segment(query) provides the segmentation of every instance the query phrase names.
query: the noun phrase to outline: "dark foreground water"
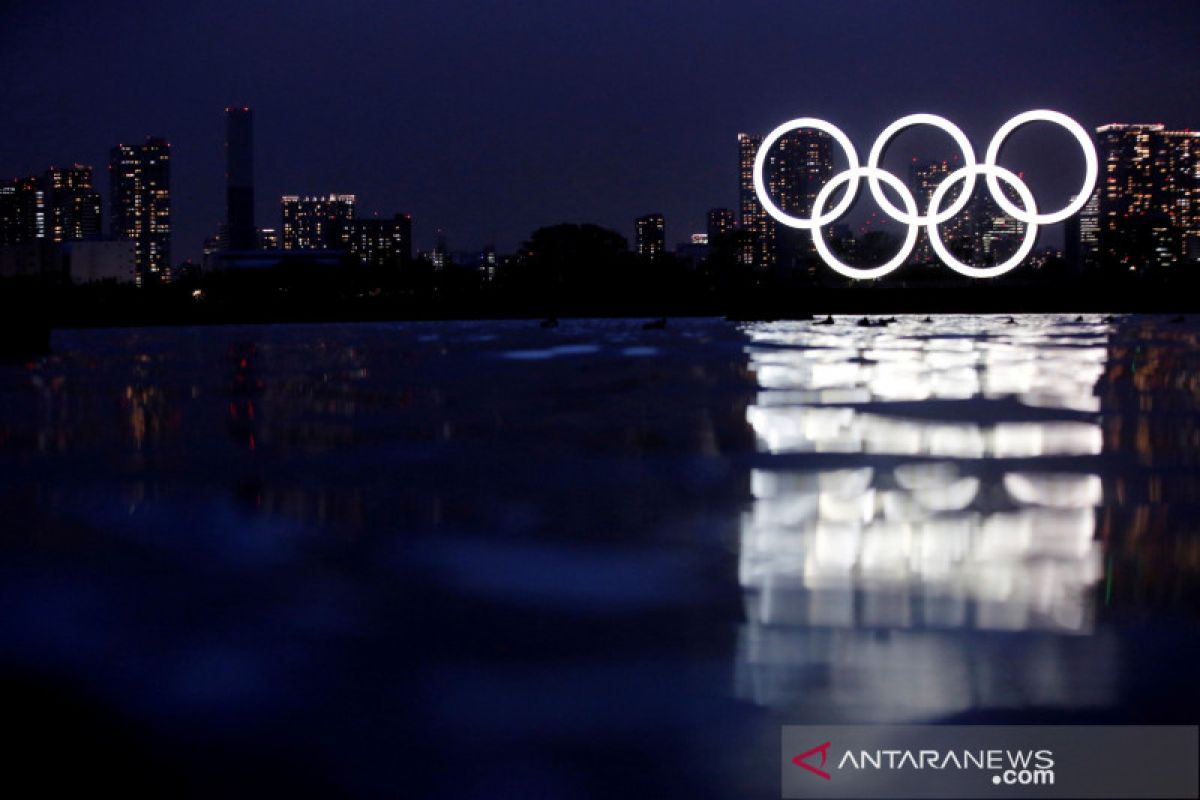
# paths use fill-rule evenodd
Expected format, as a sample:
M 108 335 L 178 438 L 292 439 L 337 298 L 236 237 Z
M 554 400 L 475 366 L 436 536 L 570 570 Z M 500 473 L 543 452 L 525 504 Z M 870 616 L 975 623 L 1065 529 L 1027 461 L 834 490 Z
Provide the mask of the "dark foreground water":
M 526 322 L 227 327 L 56 332 L 53 357 L 0 369 L 0 666 L 9 734 L 5 778 L 34 774 L 46 792 L 68 783 L 155 796 L 277 794 L 490 798 L 778 797 L 778 725 L 787 722 L 1192 722 L 1200 720 L 1200 529 L 1200 326 L 1161 319 L 943 317 L 874 328 L 801 322 L 743 325 L 696 319 L 645 332 L 638 321 L 566 321 L 555 331 Z

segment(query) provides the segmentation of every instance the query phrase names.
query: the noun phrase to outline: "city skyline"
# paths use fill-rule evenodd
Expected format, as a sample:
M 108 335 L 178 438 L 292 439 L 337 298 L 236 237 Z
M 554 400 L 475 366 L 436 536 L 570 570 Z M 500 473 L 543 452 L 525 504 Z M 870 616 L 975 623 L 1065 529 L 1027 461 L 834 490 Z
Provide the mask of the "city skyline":
M 1200 132 L 1167 129 L 1162 123 L 1109 123 L 1091 131 L 1102 157 L 1104 176 L 1083 209 L 1064 223 L 1061 251 L 1042 244 L 1028 259 L 1039 267 L 1048 258 L 1063 258 L 1071 268 L 1119 265 L 1123 269 L 1162 268 L 1200 260 Z M 110 152 L 108 237 L 102 236 L 102 205 L 90 165 L 52 166 L 39 175 L 0 180 L 0 244 L 62 243 L 103 240 L 132 242 L 136 282 L 172 280 L 171 144 L 158 136 L 137 145 L 117 144 Z M 226 219 L 204 243 L 204 261 L 188 263 L 208 269 L 263 265 L 268 251 L 341 252 L 357 256 L 365 266 L 409 265 L 413 258 L 412 214 L 356 216 L 356 194 L 282 195 L 279 228 L 254 225 L 254 137 L 252 108 L 226 106 Z M 669 246 L 665 216 L 657 212 L 635 217 L 629 250 L 641 258 L 655 260 L 669 253 L 694 266 L 708 259 L 715 245 L 732 246 L 735 263 L 757 274 L 780 269 L 812 272 L 817 265 L 811 239 L 775 222 L 761 207 L 750 173 L 764 137 L 744 132 L 737 134 L 738 211 L 714 206 L 706 212 L 705 228 Z M 826 132 L 807 126 L 782 136 L 764 159 L 765 186 L 780 208 L 802 216 L 810 215 L 818 189 L 833 179 L 835 143 Z M 971 203 L 943 226 L 942 236 L 958 257 L 982 267 L 1015 250 L 1025 227 L 977 189 Z M 872 265 L 898 244 L 888 219 L 872 213 L 855 236 L 845 214 L 826 226 L 836 250 Z M 474 250 L 451 250 L 440 228 L 433 249 L 423 253 L 438 270 L 451 263 L 483 270 L 492 281 L 500 264 L 494 243 Z M 909 160 L 907 184 L 922 209 L 961 158 L 935 159 L 913 155 Z M 55 270 L 60 259 L 48 251 L 33 253 L 21 250 L 8 254 L 4 273 Z M 107 254 L 106 266 L 83 269 L 95 280 L 125 269 L 113 261 L 121 251 L 92 249 L 88 255 Z M 930 247 L 923 233 L 907 264 L 931 263 Z
M 1169 128 L 1193 124 L 1199 82 L 1189 46 L 1199 31 L 1195 15 L 1172 7 L 1153 13 L 1129 3 L 1092 3 L 1086 11 L 1019 3 L 995 7 L 981 20 L 954 3 L 876 5 L 853 10 L 778 4 L 661 7 L 636 15 L 569 4 L 517 10 L 409 7 L 402 10 L 350 4 L 335 19 L 315 9 L 244 8 L 218 3 L 202 10 L 170 5 L 106 15 L 77 3 L 51 3 L 34 10 L 13 9 L 0 40 L 0 62 L 17 72 L 51 30 L 88 30 L 92 45 L 0 90 L 0 111 L 16 121 L 0 160 L 0 175 L 34 174 L 50 163 L 101 163 L 110 144 L 163 134 L 174 146 L 176 257 L 198 259 L 201 244 L 224 218 L 223 121 L 213 110 L 240 104 L 256 109 L 257 219 L 275 220 L 279 195 L 353 191 L 364 209 L 413 214 L 415 247 L 429 250 L 440 227 L 456 250 L 494 243 L 509 252 L 535 227 L 560 221 L 593 221 L 630 235 L 629 218 L 649 208 L 663 212 L 678 240 L 703 229 L 708 208 L 736 205 L 728 158 L 730 133 L 767 130 L 785 119 L 809 113 L 834 120 L 860 142 L 897 114 L 923 109 L 952 115 L 975 141 L 1016 110 L 1043 105 L 1060 108 L 1090 128 L 1118 121 L 1164 122 Z M 1072 181 L 1043 177 L 1035 159 L 1027 169 L 1037 196 L 1064 200 Z M 133 13 L 139 33 L 115 49 L 106 35 Z M 99 65 L 95 86 L 64 79 L 84 60 Z M 1143 67 L 1134 76 L 1105 67 L 1134 53 Z M 270 24 L 270 40 L 248 34 Z M 191 41 L 218 42 L 220 47 L 187 47 Z M 992 55 L 1008 53 L 1001 70 Z

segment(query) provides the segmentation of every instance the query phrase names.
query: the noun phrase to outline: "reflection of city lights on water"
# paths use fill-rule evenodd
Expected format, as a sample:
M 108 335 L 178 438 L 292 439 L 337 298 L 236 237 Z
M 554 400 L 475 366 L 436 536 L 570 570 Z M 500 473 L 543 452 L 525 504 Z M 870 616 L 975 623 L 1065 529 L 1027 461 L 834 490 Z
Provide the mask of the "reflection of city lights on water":
M 755 503 L 741 527 L 740 581 L 751 591 L 751 618 L 762 624 L 840 625 L 869 627 L 970 625 L 977 628 L 1084 630 L 1088 622 L 1083 593 L 1100 577 L 1100 550 L 1094 539 L 1095 521 L 1091 507 L 1022 507 L 985 513 L 968 509 L 981 488 L 978 478 L 948 476 L 943 500 L 929 483 L 914 491 L 901 486 L 894 475 L 876 475 L 872 469 L 798 473 L 754 472 Z M 1071 503 L 1090 498 L 1071 494 L 1071 486 L 1090 487 L 1096 475 L 1055 477 L 1062 492 L 1054 495 Z M 1027 476 L 1005 475 L 1004 486 L 1013 478 L 1028 480 Z M 888 598 L 883 605 L 875 603 L 876 595 Z
M 961 458 L 1023 458 L 1028 457 L 1098 455 L 1102 448 L 1102 430 L 1097 423 L 1072 421 L 1024 422 L 1000 422 L 989 425 L 970 423 L 921 421 L 858 411 L 852 408 L 828 406 L 803 406 L 783 407 L 760 405 L 747 408 L 747 419 L 757 434 L 764 450 L 771 453 L 804 452 L 853 453 Z
M 1086 326 L 1069 335 L 1054 324 L 1006 330 L 998 320 L 973 320 L 949 336 L 932 325 L 902 321 L 887 329 L 848 329 L 835 335 L 801 324 L 771 324 L 752 327 L 749 356 L 761 390 L 745 414 L 763 452 L 781 460 L 761 462 L 750 478 L 753 501 L 741 525 L 739 576 L 747 606 L 739 666 L 739 690 L 759 702 L 792 702 L 805 668 L 855 676 L 821 696 L 843 711 L 874 696 L 875 715 L 898 703 L 895 675 L 937 674 L 946 682 L 912 703 L 927 713 L 1005 702 L 999 677 L 972 673 L 965 634 L 985 637 L 1020 631 L 1083 635 L 1093 632 L 1093 590 L 1103 575 L 1095 509 L 1103 500 L 1101 477 L 1087 469 L 1104 445 L 1094 388 L 1105 367 L 1106 350 L 1102 337 Z M 1080 687 L 1055 678 L 1044 702 L 1095 703 L 1108 691 L 1103 679 Z M 1016 667 L 1050 675 L 1061 670 L 1052 653 L 1024 647 L 1011 653 Z M 1057 457 L 1053 471 L 1034 467 L 1029 460 Z

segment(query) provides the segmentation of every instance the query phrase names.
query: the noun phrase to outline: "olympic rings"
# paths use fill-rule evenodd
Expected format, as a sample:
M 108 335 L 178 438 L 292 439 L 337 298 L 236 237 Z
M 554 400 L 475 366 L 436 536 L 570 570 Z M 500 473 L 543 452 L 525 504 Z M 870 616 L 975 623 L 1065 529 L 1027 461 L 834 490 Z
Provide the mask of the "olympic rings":
M 786 226 L 801 229 L 814 229 L 828 224 L 843 215 L 853 203 L 857 188 L 857 182 L 847 190 L 845 197 L 826 217 L 806 220 L 789 215 L 777 207 L 768 195 L 763 178 L 763 171 L 767 155 L 771 147 L 784 135 L 793 130 L 809 128 L 823 131 L 833 137 L 843 150 L 852 169 L 859 167 L 856 151 L 852 142 L 840 129 L 828 122 L 819 119 L 806 117 L 793 120 L 777 127 L 763 141 L 756 155 L 753 171 L 753 179 L 756 193 L 765 210 L 775 219 Z
M 993 164 L 984 163 L 958 169 L 946 177 L 932 195 L 930 205 L 930 220 L 927 226 L 930 245 L 941 261 L 955 271 L 970 277 L 987 278 L 999 276 L 1018 266 L 1034 247 L 1038 228 L 1038 222 L 1027 223 L 1024 238 L 1016 253 L 1003 263 L 989 267 L 976 267 L 959 262 L 948 250 L 943 243 L 938 226 L 934 221 L 935 211 L 952 185 L 966 177 L 981 173 L 985 175 L 990 184 L 1000 178 L 1015 188 L 1027 210 L 1030 218 L 1037 219 L 1035 200 L 1027 185 L 1011 171 Z
M 950 121 L 937 115 L 919 113 L 906 116 L 892 123 L 882 131 L 872 147 L 867 163 L 869 167 L 878 167 L 885 148 L 892 137 L 904 130 L 915 125 L 924 124 L 940 128 L 951 136 L 963 154 L 965 167 L 972 167 L 976 164 L 973 148 L 964 133 Z M 925 224 L 927 220 L 915 214 L 907 215 L 895 208 L 881 189 L 876 178 L 872 176 L 867 179 L 873 198 L 887 214 L 903 224 Z M 967 183 L 959 197 L 946 211 L 933 219 L 938 225 L 959 214 L 966 206 L 974 189 L 975 173 L 968 173 Z
M 1048 110 L 1033 110 L 1018 114 L 1000 126 L 990 142 L 983 163 L 977 163 L 972 145 L 960 128 L 941 116 L 922 113 L 907 115 L 888 125 L 874 141 L 865 166 L 860 166 L 854 145 L 840 129 L 825 120 L 809 117 L 794 119 L 774 129 L 763 141 L 757 152 L 753 170 L 754 190 L 765 211 L 778 222 L 789 227 L 811 231 L 817 253 L 830 268 L 847 277 L 859 279 L 878 278 L 897 269 L 914 249 L 919 227 L 926 226 L 933 251 L 944 264 L 964 275 L 981 278 L 996 277 L 1018 266 L 1035 245 L 1038 226 L 1057 223 L 1075 214 L 1089 201 L 1098 177 L 1098 161 L 1094 145 L 1086 130 L 1067 115 Z M 996 163 L 1005 139 L 1019 127 L 1038 121 L 1058 124 L 1074 136 L 1083 152 L 1086 167 L 1083 185 L 1072 202 L 1057 211 L 1039 214 L 1031 191 L 1021 178 Z M 808 128 L 819 130 L 833 137 L 846 155 L 849 168 L 830 179 L 816 196 L 810 218 L 806 219 L 785 213 L 771 199 L 763 178 L 768 151 L 788 132 Z M 1024 238 L 1016 253 L 1001 264 L 977 268 L 957 260 L 946 248 L 937 227 L 965 209 L 974 190 L 976 175 L 984 175 L 990 193 L 1000 209 L 1026 226 Z M 880 267 L 856 268 L 844 264 L 833 255 L 826 244 L 820 229 L 844 215 L 854 203 L 860 180 L 865 177 L 874 200 L 885 214 L 909 228 L 899 253 Z M 886 146 L 895 135 L 914 125 L 930 125 L 948 133 L 962 153 L 964 165 L 943 179 L 933 194 L 926 213 L 921 215 L 911 192 L 897 177 L 878 166 Z M 843 199 L 827 213 L 822 213 L 835 188 L 848 183 Z M 965 181 L 961 194 L 944 210 L 940 207 L 951 187 L 959 181 Z M 882 190 L 880 180 L 898 192 L 905 209 L 898 209 Z M 1024 207 L 1018 207 L 1002 192 L 1000 180 L 1013 187 Z
M 819 227 L 814 230 L 813 241 L 818 253 L 828 266 L 840 274 L 853 279 L 872 279 L 888 274 L 900 266 L 915 247 L 919 226 L 910 222 L 905 240 L 897 255 L 883 265 L 868 269 L 851 267 L 841 262 L 829 250 Z M 874 166 L 864 166 L 844 171 L 825 184 L 815 198 L 813 208 L 814 217 L 818 216 L 832 193 L 840 184 L 853 180 L 856 184 L 862 176 L 871 180 L 881 179 L 898 192 L 906 208 L 909 217 L 916 217 L 916 202 L 908 188 L 890 172 Z
M 1006 137 L 1018 128 L 1030 122 L 1039 121 L 1050 122 L 1062 126 L 1077 139 L 1085 158 L 1085 180 L 1074 201 L 1059 211 L 1040 215 L 1035 214 L 1029 215 L 1011 203 L 1000 189 L 994 174 L 987 174 L 988 188 L 997 203 L 1006 213 L 1024 223 L 1053 224 L 1072 216 L 1084 207 L 1090 198 L 1098 177 L 1098 158 L 1092 141 L 1085 129 L 1072 119 L 1061 113 L 1049 110 L 1033 110 L 1016 115 L 1000 127 L 989 144 L 985 157 L 985 164 L 996 166 L 999 151 Z

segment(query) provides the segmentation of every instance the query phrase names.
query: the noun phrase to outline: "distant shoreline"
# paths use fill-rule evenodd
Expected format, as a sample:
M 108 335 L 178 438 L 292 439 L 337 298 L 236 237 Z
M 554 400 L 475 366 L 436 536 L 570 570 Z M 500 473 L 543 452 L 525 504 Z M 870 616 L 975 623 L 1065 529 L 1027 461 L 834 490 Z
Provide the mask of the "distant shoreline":
M 49 311 L 45 318 L 52 328 L 182 325 L 326 322 L 362 322 L 565 318 L 678 317 L 725 317 L 736 320 L 794 319 L 832 315 L 1074 313 L 1078 314 L 1193 313 L 1200 311 L 1200 301 L 1192 291 L 1109 290 L 1069 291 L 1035 287 L 993 285 L 989 287 L 949 288 L 814 288 L 792 292 L 765 292 L 725 298 L 695 297 L 663 302 L 633 300 L 615 305 L 580 299 L 551 304 L 543 301 L 513 303 L 487 299 L 381 299 L 280 302 L 265 308 L 260 304 L 239 301 L 170 303 L 134 302 L 102 303 L 91 308 L 85 303 Z
M 313 323 L 574 318 L 722 317 L 735 321 L 806 319 L 837 315 L 1069 313 L 1074 314 L 1183 314 L 1200 312 L 1200 296 L 1188 286 L 1098 286 L 1083 288 L 994 283 L 959 287 L 811 287 L 782 290 L 749 290 L 726 295 L 690 293 L 667 299 L 633 297 L 615 302 L 611 296 L 594 300 L 579 296 L 553 301 L 543 296 L 519 300 L 504 295 L 459 297 L 426 296 L 253 298 L 235 296 L 195 298 L 188 292 L 171 287 L 146 290 L 84 287 L 26 288 L 0 292 L 0 352 L 11 355 L 41 352 L 48 344 L 51 329 Z

